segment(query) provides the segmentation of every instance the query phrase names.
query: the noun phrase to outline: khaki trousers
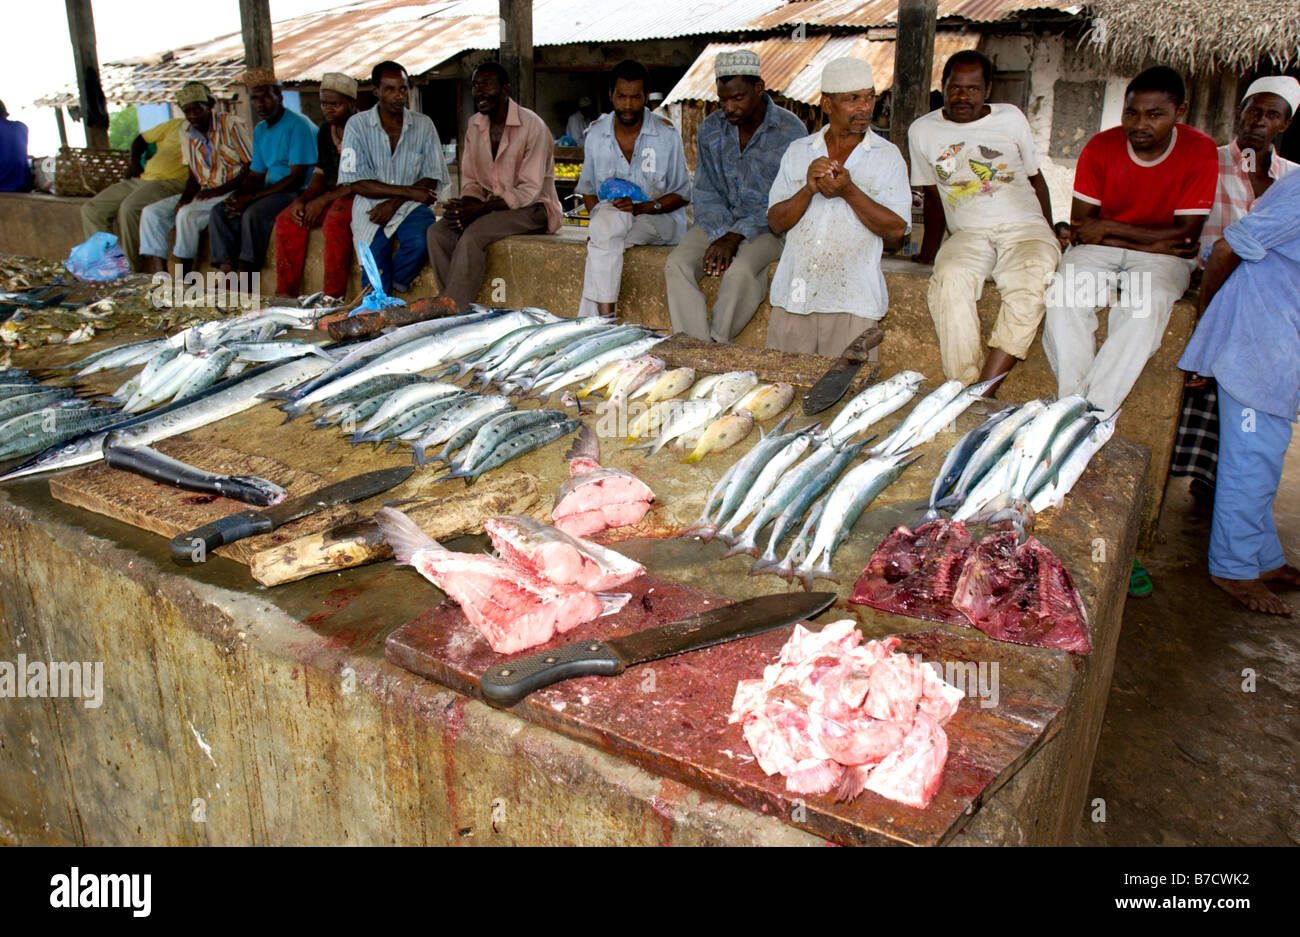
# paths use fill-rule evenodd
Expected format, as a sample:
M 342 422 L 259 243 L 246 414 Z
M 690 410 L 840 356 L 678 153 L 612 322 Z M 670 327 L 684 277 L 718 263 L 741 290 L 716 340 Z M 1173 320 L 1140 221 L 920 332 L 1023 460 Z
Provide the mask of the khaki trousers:
M 875 320 L 847 313 L 822 313 L 800 314 L 793 313 L 773 305 L 769 321 L 766 348 L 787 352 L 819 355 L 838 358 L 847 346 L 865 330 L 879 323 Z M 878 360 L 878 347 L 871 349 L 868 360 L 874 362 Z
M 987 344 L 1022 360 L 1027 354 L 1044 314 L 1044 293 L 1060 258 L 1059 244 L 1045 222 L 998 225 L 990 228 L 956 231 L 946 240 L 938 252 L 928 290 L 928 303 L 939 341 L 942 366 L 946 379 L 974 383 L 981 373 L 983 354 L 980 341 L 980 325 L 976 304 L 990 273 L 1003 301 Z
M 529 234 L 545 234 L 549 225 L 544 203 L 538 202 L 518 209 L 489 212 L 475 220 L 461 232 L 457 232 L 444 217 L 429 228 L 426 235 L 429 254 L 441 294 L 455 301 L 460 310 L 465 310 L 479 293 L 486 269 L 488 247 L 494 242 L 509 236 Z
M 672 329 L 703 341 L 729 342 L 744 329 L 767 294 L 769 266 L 780 258 L 783 241 L 767 231 L 744 240 L 721 278 L 711 319 L 699 281 L 704 275 L 703 258 L 712 241 L 702 228 L 693 225 L 669 256 L 665 268 L 667 298 Z
M 119 243 L 133 270 L 139 269 L 139 231 L 141 215 L 145 207 L 157 201 L 184 192 L 185 180 L 144 181 L 136 177 L 116 183 L 101 191 L 82 207 L 83 234 L 87 238 L 98 232 L 111 232 L 115 217 L 117 221 Z

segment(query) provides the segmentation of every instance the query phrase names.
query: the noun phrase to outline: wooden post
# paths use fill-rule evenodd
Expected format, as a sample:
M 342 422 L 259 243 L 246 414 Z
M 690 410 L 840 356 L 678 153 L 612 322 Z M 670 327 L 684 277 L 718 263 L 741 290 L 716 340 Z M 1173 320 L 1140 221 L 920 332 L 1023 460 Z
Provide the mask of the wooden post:
M 895 51 L 890 132 L 890 140 L 908 157 L 907 132 L 914 120 L 928 112 L 937 14 L 937 0 L 900 0 Z
M 60 141 L 60 147 L 68 147 L 66 127 L 64 118 L 63 107 L 59 106 L 55 108 L 55 113 Z
M 74 54 L 80 100 L 80 108 L 88 147 L 108 149 L 108 133 L 109 121 L 107 106 L 100 79 L 93 16 L 90 0 L 65 0 L 70 36 Z
M 532 0 L 499 0 L 500 34 L 500 61 L 511 77 L 513 96 L 521 106 L 532 109 L 535 103 L 533 36 L 532 21 Z
M 246 68 L 260 67 L 273 68 L 272 35 L 269 0 L 239 0 L 241 27 L 244 49 L 244 63 Z

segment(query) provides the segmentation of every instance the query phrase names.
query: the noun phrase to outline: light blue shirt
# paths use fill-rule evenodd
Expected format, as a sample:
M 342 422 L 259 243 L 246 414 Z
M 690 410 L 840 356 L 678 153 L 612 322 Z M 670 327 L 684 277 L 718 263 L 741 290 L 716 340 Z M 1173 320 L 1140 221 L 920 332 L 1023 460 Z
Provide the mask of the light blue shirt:
M 702 121 L 698 134 L 698 150 L 693 200 L 696 223 L 712 241 L 732 231 L 748 238 L 767 232 L 768 195 L 779 170 L 782 158 L 790 143 L 807 135 L 807 128 L 795 114 L 779 106 L 764 92 L 768 110 L 743 151 L 739 147 L 739 129 L 729 123 L 721 109 L 713 111 Z
M 1295 422 L 1300 405 L 1300 172 L 1291 173 L 1274 183 L 1242 219 L 1226 228 L 1223 236 L 1242 261 L 1213 298 L 1179 361 L 1179 368 L 1215 378 L 1231 396 L 1250 408 Z
M 689 203 L 692 196 L 692 187 L 681 140 L 677 130 L 645 108 L 640 131 L 634 145 L 632 159 L 625 158 L 614 135 L 615 116 L 612 112 L 604 114 L 591 124 L 585 137 L 583 166 L 575 191 L 583 195 L 596 195 L 601 183 L 610 178 L 618 178 L 635 183 L 651 201 L 669 194 L 677 194 Z M 686 230 L 686 211 L 684 206 L 666 215 L 674 224 L 674 235 L 667 243 L 679 243 Z
M 304 164 L 307 168 L 299 191 L 305 188 L 310 179 L 317 159 L 316 140 L 317 126 L 301 114 L 285 109 L 281 117 L 272 126 L 261 120 L 254 129 L 250 171 L 265 175 L 265 185 L 272 185 L 288 176 L 293 166 Z
M 443 196 L 451 180 L 440 140 L 432 120 L 424 114 L 405 108 L 397 148 L 393 149 L 379 118 L 378 105 L 351 117 L 346 124 L 340 151 L 338 182 L 342 185 L 364 180 L 374 180 L 395 186 L 409 186 L 423 178 L 437 179 L 439 197 Z M 355 195 L 352 210 L 352 230 L 355 243 L 369 245 L 380 228 L 368 218 L 368 212 L 382 200 Z M 390 239 L 404 220 L 419 203 L 407 200 L 383 229 Z

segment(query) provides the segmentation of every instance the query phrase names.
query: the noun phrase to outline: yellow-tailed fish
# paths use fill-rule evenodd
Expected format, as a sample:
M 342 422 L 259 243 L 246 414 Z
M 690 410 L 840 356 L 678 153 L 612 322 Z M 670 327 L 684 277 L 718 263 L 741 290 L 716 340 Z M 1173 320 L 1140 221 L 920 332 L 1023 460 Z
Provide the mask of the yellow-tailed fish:
M 688 367 L 682 367 L 663 372 L 655 379 L 639 387 L 632 395 L 633 399 L 644 396 L 649 404 L 675 397 L 687 390 L 695 382 L 695 369 Z
M 682 460 L 683 463 L 696 463 L 709 452 L 725 450 L 748 436 L 752 430 L 755 422 L 754 414 L 748 410 L 739 410 L 714 421 L 703 433 L 693 451 Z
M 597 390 L 610 385 L 616 380 L 623 367 L 628 363 L 624 360 L 617 360 L 605 365 L 586 383 L 581 386 L 576 395 L 578 399 L 585 399 Z
M 791 384 L 784 382 L 760 385 L 738 400 L 733 407 L 733 411 L 747 410 L 753 413 L 756 420 L 762 422 L 778 415 L 791 405 L 794 395 L 794 389 Z
M 628 428 L 627 441 L 631 442 L 655 433 L 661 421 L 669 410 L 670 401 L 664 400 L 651 406 L 632 421 Z

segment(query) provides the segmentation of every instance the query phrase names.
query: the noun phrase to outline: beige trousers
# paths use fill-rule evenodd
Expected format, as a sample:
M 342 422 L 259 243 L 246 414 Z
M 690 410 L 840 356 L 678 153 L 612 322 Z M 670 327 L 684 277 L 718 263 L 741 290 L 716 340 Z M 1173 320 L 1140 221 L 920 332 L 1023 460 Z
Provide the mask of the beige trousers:
M 819 355 L 838 358 L 847 346 L 865 330 L 878 325 L 878 321 L 847 313 L 822 313 L 800 314 L 792 313 L 781 307 L 772 306 L 766 342 L 766 348 L 787 352 Z M 878 347 L 871 349 L 868 360 L 874 362 L 878 360 Z
M 985 279 L 991 274 L 1003 300 L 988 345 L 1021 359 L 1025 358 L 1044 315 L 1044 293 L 1060 258 L 1059 244 L 1045 222 L 997 225 L 990 228 L 961 230 L 950 235 L 938 252 L 928 290 L 928 304 L 938 337 L 944 377 L 970 384 L 980 376 L 983 356 L 980 339 L 980 326 L 976 303 L 982 293 Z
M 711 317 L 698 281 L 704 276 L 703 258 L 712 241 L 702 228 L 693 225 L 669 256 L 665 268 L 667 298 L 672 329 L 703 341 L 729 342 L 746 327 L 768 292 L 768 271 L 771 264 L 780 258 L 783 241 L 768 231 L 744 240 L 721 278 Z
M 83 233 L 87 239 L 97 232 L 111 232 L 114 219 L 117 219 L 119 243 L 133 270 L 137 270 L 139 263 L 139 232 L 141 215 L 145 207 L 157 201 L 184 192 L 185 180 L 144 181 L 137 178 L 121 181 L 104 189 L 82 206 Z

